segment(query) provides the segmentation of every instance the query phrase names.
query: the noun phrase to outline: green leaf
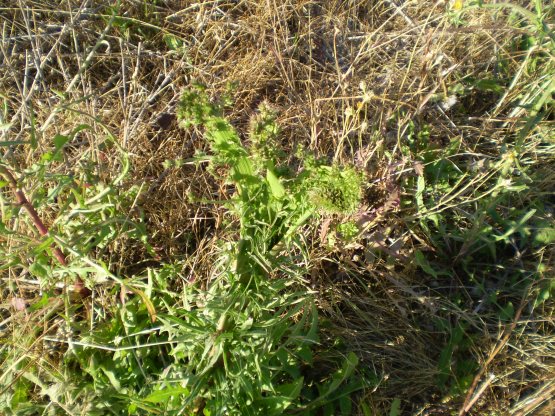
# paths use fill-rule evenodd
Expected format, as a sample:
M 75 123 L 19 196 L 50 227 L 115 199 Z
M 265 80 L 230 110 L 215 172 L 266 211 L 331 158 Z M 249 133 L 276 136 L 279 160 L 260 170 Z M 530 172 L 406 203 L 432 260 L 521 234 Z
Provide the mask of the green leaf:
M 417 189 L 415 197 L 418 209 L 419 212 L 423 211 L 425 207 L 424 204 L 423 195 L 425 188 L 426 182 L 425 184 L 425 179 L 423 175 L 419 175 L 417 181 Z
M 437 380 L 437 386 L 444 389 L 451 373 L 451 361 L 453 354 L 455 346 L 460 345 L 464 337 L 464 327 L 460 323 L 452 330 L 451 334 L 450 339 L 446 346 L 442 349 L 439 360 L 438 364 L 439 374 Z
M 512 302 L 508 302 L 501 310 L 500 315 L 501 320 L 507 321 L 511 321 L 514 317 L 515 311 L 514 306 Z
M 19 140 L 16 140 L 12 141 L 0 141 L 0 147 L 9 146 L 11 146 L 23 144 L 29 144 L 30 142 L 23 141 Z
M 173 396 L 189 395 L 189 389 L 182 387 L 175 387 L 156 391 L 152 393 L 143 400 L 151 403 L 167 403 L 169 399 Z
M 415 255 L 415 260 L 419 267 L 420 266 L 427 274 L 431 275 L 436 278 L 438 277 L 438 273 L 433 269 L 424 255 L 420 250 L 418 250 L 414 253 Z
M 534 307 L 536 307 L 542 304 L 548 300 L 551 296 L 551 291 L 555 292 L 555 283 L 552 284 L 542 288 L 539 292 L 534 302 Z
M 285 197 L 285 189 L 278 178 L 275 173 L 272 169 L 268 169 L 266 177 L 271 190 L 272 194 L 275 198 L 279 199 L 283 198 L 284 195 Z
M 370 408 L 367 404 L 362 402 L 361 404 L 360 402 L 361 411 L 362 409 L 363 416 L 373 416 L 373 414 Z
M 267 397 L 257 400 L 256 403 L 264 408 L 273 415 L 281 415 L 300 395 L 303 385 L 304 377 L 300 377 L 294 382 L 281 385 L 276 388 L 277 396 Z
M 479 90 L 484 91 L 489 91 L 501 94 L 503 93 L 505 89 L 497 80 L 491 79 L 482 79 L 474 82 L 474 87 Z
M 70 137 L 58 134 L 54 137 L 53 141 L 56 151 L 57 151 L 63 147 L 70 139 Z
M 146 294 L 142 291 L 136 288 L 132 287 L 128 287 L 131 291 L 138 295 L 142 300 L 150 316 L 152 322 L 156 322 L 156 310 L 152 302 Z
M 291 401 L 299 397 L 301 391 L 303 386 L 304 378 L 300 376 L 295 382 L 291 383 L 283 384 L 277 387 L 276 391 L 282 395 L 288 397 Z
M 179 49 L 183 46 L 183 42 L 178 38 L 177 37 L 170 34 L 166 34 L 165 36 L 164 34 L 164 42 L 165 42 L 169 49 L 174 51 Z
M 391 406 L 389 414 L 389 416 L 400 416 L 401 414 L 401 401 L 399 398 L 395 398 L 392 403 Z
M 20 380 L 16 383 L 15 388 L 10 403 L 12 408 L 16 409 L 19 405 L 24 403 L 28 401 L 27 387 L 24 382 Z
M 551 228 L 540 228 L 535 234 L 533 238 L 533 243 L 535 247 L 551 244 L 555 242 L 555 228 Z
M 38 301 L 34 303 L 29 307 L 29 311 L 32 312 L 39 310 L 48 304 L 49 300 L 49 298 L 47 294 L 45 293 L 43 293 L 42 298 Z
M 333 392 L 347 379 L 352 375 L 355 369 L 358 364 L 358 357 L 352 352 L 350 352 L 345 359 L 340 370 L 339 370 L 332 376 L 332 380 L 324 386 L 323 392 L 321 397 L 327 396 Z
M 297 351 L 298 356 L 306 363 L 310 365 L 312 365 L 313 361 L 313 354 L 309 346 L 305 344 Z
M 121 391 L 121 384 L 116 373 L 115 367 L 114 363 L 107 360 L 105 360 L 100 367 L 101 369 L 108 379 L 113 387 L 119 392 Z
M 48 268 L 47 268 L 42 264 L 36 261 L 29 266 L 29 270 L 31 274 L 41 279 L 45 279 L 48 277 L 49 273 Z
M 528 212 L 518 221 L 507 221 L 510 225 L 509 229 L 501 236 L 493 236 L 498 241 L 503 241 L 509 244 L 509 237 L 515 233 L 519 233 L 522 235 L 527 233 L 525 226 L 526 222 L 532 218 L 536 212 L 536 209 L 533 209 Z
M 252 165 L 250 161 L 247 157 L 242 157 L 238 158 L 237 163 L 235 167 L 235 171 L 240 175 L 245 176 L 250 176 L 254 175 L 254 171 Z
M 346 416 L 351 415 L 352 411 L 352 399 L 348 396 L 342 396 L 339 400 L 339 406 L 341 414 L 342 415 Z

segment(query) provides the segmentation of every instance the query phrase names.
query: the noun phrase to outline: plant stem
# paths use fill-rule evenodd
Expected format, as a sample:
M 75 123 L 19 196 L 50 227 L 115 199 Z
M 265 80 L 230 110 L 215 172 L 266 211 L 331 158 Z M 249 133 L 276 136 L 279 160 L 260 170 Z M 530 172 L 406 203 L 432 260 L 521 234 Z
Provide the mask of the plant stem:
M 48 229 L 41 219 L 33 206 L 29 201 L 22 190 L 18 186 L 17 181 L 9 169 L 3 166 L 0 166 L 0 175 L 4 177 L 9 184 L 18 204 L 24 208 L 30 217 L 35 227 L 41 236 L 47 236 L 49 232 Z M 53 255 L 62 266 L 67 266 L 67 260 L 61 249 L 53 245 L 52 248 Z M 81 278 L 77 277 L 74 284 L 74 289 L 86 297 L 89 291 L 84 285 L 84 283 Z

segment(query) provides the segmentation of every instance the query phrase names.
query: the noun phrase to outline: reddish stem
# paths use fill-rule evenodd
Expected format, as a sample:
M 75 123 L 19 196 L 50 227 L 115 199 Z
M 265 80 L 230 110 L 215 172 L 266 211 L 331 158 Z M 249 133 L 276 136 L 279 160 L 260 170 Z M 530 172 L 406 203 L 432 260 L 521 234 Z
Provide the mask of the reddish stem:
M 15 196 L 17 203 L 25 209 L 30 217 L 35 227 L 41 236 L 46 236 L 49 231 L 48 229 L 40 218 L 36 210 L 26 197 L 22 190 L 18 186 L 17 182 L 13 175 L 7 168 L 0 166 L 0 173 L 8 182 Z M 65 256 L 61 249 L 55 246 L 52 246 L 52 251 L 54 256 L 62 266 L 67 266 L 67 261 Z M 74 284 L 74 290 L 86 296 L 89 291 L 84 285 L 84 282 L 78 277 L 77 277 Z

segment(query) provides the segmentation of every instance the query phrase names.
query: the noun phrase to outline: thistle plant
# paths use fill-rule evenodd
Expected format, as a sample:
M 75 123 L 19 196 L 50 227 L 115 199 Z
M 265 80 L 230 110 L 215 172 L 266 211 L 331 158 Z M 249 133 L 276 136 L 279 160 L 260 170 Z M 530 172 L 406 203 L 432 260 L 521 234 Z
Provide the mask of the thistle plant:
M 309 387 L 299 369 L 312 363 L 312 349 L 318 342 L 316 309 L 311 295 L 298 283 L 306 269 L 294 266 L 294 260 L 280 251 L 295 242 L 297 230 L 320 212 L 349 214 L 358 206 L 362 192 L 362 176 L 353 169 L 314 163 L 313 157 L 297 176 L 291 174 L 292 169 L 277 169 L 278 128 L 275 114 L 267 104 L 262 104 L 250 127 L 250 149 L 243 145 L 237 132 L 225 117 L 220 106 L 210 102 L 202 87 L 197 86 L 183 94 L 178 114 L 181 126 L 202 128 L 212 152 L 211 167 L 228 167 L 225 179 L 236 187 L 236 195 L 229 201 L 228 208 L 240 221 L 237 240 L 223 256 L 227 259 L 220 273 L 220 278 L 208 291 L 208 302 L 205 307 L 214 311 L 210 318 L 213 335 L 209 338 L 210 350 L 206 350 L 207 340 L 202 337 L 191 351 L 199 360 L 194 360 L 189 355 L 189 362 L 204 363 L 199 368 L 200 376 L 210 378 L 202 386 L 214 386 L 209 391 L 198 384 L 198 394 L 205 398 L 205 404 L 212 414 L 282 414 L 285 409 L 309 409 L 325 402 L 325 397 L 311 401 L 307 400 Z M 340 377 L 346 378 L 354 369 L 357 358 L 350 354 Z M 332 389 L 320 388 L 327 395 L 340 386 L 336 379 Z

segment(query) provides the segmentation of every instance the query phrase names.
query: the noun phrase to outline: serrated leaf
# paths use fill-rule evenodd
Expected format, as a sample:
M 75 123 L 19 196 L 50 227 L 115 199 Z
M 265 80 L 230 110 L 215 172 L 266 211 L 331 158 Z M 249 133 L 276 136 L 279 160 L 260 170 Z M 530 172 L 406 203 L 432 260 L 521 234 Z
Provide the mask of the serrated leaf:
M 389 416 L 400 416 L 401 414 L 401 401 L 399 398 L 395 398 L 392 403 L 391 406 L 389 414 Z

